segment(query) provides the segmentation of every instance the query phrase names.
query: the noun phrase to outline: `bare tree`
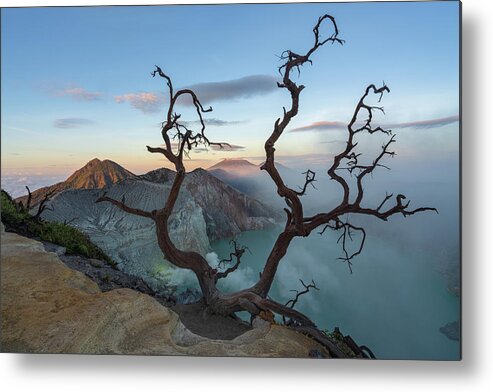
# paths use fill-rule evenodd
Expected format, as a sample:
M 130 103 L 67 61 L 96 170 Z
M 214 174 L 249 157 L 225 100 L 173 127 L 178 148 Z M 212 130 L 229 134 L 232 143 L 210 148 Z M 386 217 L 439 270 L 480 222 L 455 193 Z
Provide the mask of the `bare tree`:
M 51 198 L 54 194 L 56 190 L 52 190 L 45 195 L 38 205 L 38 208 L 36 213 L 33 218 L 37 221 L 41 221 L 41 214 L 46 210 L 53 211 L 53 206 L 49 206 L 46 204 Z M 32 206 L 31 207 L 32 199 L 32 192 L 31 192 L 29 187 L 25 186 L 28 192 L 28 197 L 26 206 L 26 210 L 29 212 Z
M 389 148 L 395 139 L 390 130 L 372 125 L 374 111 L 384 109 L 365 103 L 369 95 L 376 95 L 381 99 L 384 93 L 391 92 L 387 86 L 377 87 L 372 84 L 366 88 L 356 107 L 348 128 L 346 148 L 335 157 L 327 173 L 330 178 L 340 184 L 342 191 L 342 201 L 329 211 L 323 212 L 310 216 L 305 216 L 301 199 L 315 179 L 315 173 L 309 169 L 305 173 L 305 184 L 297 191 L 286 185 L 275 165 L 275 145 L 292 120 L 298 114 L 300 94 L 305 87 L 292 80 L 293 69 L 299 74 L 302 66 L 312 62 L 312 55 L 326 43 L 343 44 L 335 19 L 327 14 L 319 18 L 313 30 L 314 43 L 305 54 L 298 54 L 288 50 L 282 53 L 280 58 L 283 63 L 278 69 L 282 79 L 277 86 L 290 92 L 290 109 L 283 108 L 283 116 L 275 121 L 274 128 L 265 143 L 266 160 L 261 169 L 267 172 L 275 184 L 279 196 L 285 200 L 286 224 L 274 244 L 258 280 L 252 287 L 232 293 L 223 293 L 217 287 L 218 279 L 224 279 L 238 268 L 245 250 L 236 243 L 229 259 L 222 261 L 235 261 L 234 265 L 222 273 L 210 265 L 200 253 L 178 249 L 170 238 L 168 224 L 185 177 L 184 154 L 200 145 L 223 147 L 228 144 L 211 142 L 206 136 L 203 114 L 212 111 L 212 107 L 204 108 L 194 91 L 188 89 L 174 90 L 171 78 L 157 66 L 151 75 L 163 78 L 170 94 L 166 120 L 162 124 L 161 134 L 164 141 L 163 147 L 147 147 L 148 152 L 162 154 L 175 166 L 176 174 L 167 201 L 161 209 L 146 211 L 126 205 L 124 200 L 118 201 L 103 194 L 96 202 L 109 202 L 126 212 L 151 219 L 155 222 L 158 244 L 167 260 L 177 267 L 192 270 L 197 277 L 207 309 L 211 313 L 228 316 L 240 311 L 247 311 L 253 315 L 270 311 L 289 319 L 292 327 L 309 334 L 321 343 L 326 345 L 334 356 L 345 356 L 324 333 L 323 334 L 308 317 L 293 308 L 296 301 L 283 305 L 268 297 L 278 267 L 294 238 L 307 236 L 318 228 L 322 234 L 329 229 L 341 233 L 340 240 L 343 250 L 342 260 L 351 268 L 351 260 L 362 252 L 366 234 L 365 229 L 349 223 L 347 219 L 350 214 L 371 216 L 386 221 L 389 217 L 399 214 L 406 216 L 425 211 L 437 211 L 429 206 L 410 210 L 405 195 L 398 194 L 390 207 L 384 208 L 394 196 L 388 194 L 376 208 L 365 206 L 363 180 L 383 164 L 384 158 L 395 155 Z M 360 163 L 360 155 L 355 152 L 355 136 L 364 132 L 371 134 L 380 133 L 391 136 L 374 160 L 368 164 Z M 190 98 L 198 117 L 200 129 L 196 132 L 180 121 L 181 117 L 174 109 L 180 98 Z M 351 253 L 348 249 L 348 243 L 355 232 L 361 233 L 362 239 L 356 252 Z M 349 172 L 356 180 L 355 195 L 342 172 Z M 320 30 L 324 27 L 333 34 L 323 38 Z M 366 113 L 366 121 L 358 123 L 358 116 Z M 305 289 L 316 288 L 315 284 L 306 285 L 302 282 Z

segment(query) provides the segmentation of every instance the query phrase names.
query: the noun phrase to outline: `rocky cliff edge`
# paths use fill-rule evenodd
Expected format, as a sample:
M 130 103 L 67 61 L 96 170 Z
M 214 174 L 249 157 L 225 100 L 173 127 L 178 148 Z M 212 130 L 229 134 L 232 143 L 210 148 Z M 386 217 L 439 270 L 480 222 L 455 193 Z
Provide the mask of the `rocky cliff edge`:
M 55 253 L 46 252 L 41 243 L 12 233 L 1 233 L 1 352 L 58 353 L 115 354 L 276 357 L 308 357 L 311 350 L 325 351 L 312 340 L 281 326 L 264 323 L 232 340 L 212 340 L 193 334 L 181 322 L 178 315 L 149 296 L 130 289 L 120 289 L 102 292 L 95 283 L 84 275 L 65 266 Z

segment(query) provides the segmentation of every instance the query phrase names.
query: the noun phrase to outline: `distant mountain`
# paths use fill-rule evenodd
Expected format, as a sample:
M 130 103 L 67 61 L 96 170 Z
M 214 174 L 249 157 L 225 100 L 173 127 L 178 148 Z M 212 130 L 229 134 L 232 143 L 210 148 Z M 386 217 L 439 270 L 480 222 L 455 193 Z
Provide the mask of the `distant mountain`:
M 260 167 L 244 159 L 223 159 L 223 160 L 212 166 L 207 169 L 209 172 L 213 172 L 217 170 L 222 170 L 228 172 L 233 172 L 237 175 L 251 175 L 251 174 L 259 171 Z
M 193 281 L 193 277 L 185 271 L 178 272 L 165 262 L 157 243 L 154 224 L 152 220 L 126 213 L 109 203 L 94 203 L 104 191 L 111 197 L 120 200 L 124 197 L 127 205 L 149 211 L 163 207 L 170 191 L 175 172 L 164 168 L 152 171 L 140 176 L 136 176 L 113 162 L 109 163 L 92 161 L 75 173 L 66 181 L 57 185 L 56 192 L 47 204 L 52 208 L 43 211 L 42 218 L 49 221 L 67 222 L 84 232 L 111 257 L 115 260 L 123 271 L 141 277 L 157 291 L 168 281 L 176 279 L 180 285 L 187 279 Z M 273 226 L 279 217 L 272 209 L 229 186 L 202 169 L 198 169 L 187 174 L 170 221 L 170 236 L 179 248 L 185 250 L 194 250 L 204 255 L 212 250 L 210 243 L 215 240 L 231 238 L 243 231 L 261 229 Z
M 137 176 L 111 160 L 100 160 L 96 158 L 87 163 L 84 167 L 76 171 L 64 181 L 50 186 L 41 188 L 32 192 L 32 196 L 31 205 L 33 206 L 39 203 L 48 194 L 55 194 L 70 189 L 100 189 L 127 179 L 136 178 Z M 24 205 L 27 203 L 28 195 L 17 198 L 18 201 L 22 201 Z
M 275 185 L 267 172 L 260 169 L 261 165 L 256 165 L 244 159 L 224 159 L 206 170 L 212 175 L 243 193 L 272 206 L 277 208 L 285 206 L 283 200 L 277 196 Z M 276 167 L 285 181 L 289 183 L 294 178 L 301 181 L 302 177 L 294 171 L 281 164 L 276 163 Z
M 253 197 L 258 194 L 259 190 L 260 190 L 257 177 L 262 174 L 260 172 L 260 167 L 244 159 L 225 159 L 208 168 L 207 171 L 215 177 L 243 193 Z
M 66 186 L 71 189 L 101 189 L 109 185 L 114 184 L 123 180 L 137 177 L 135 175 L 118 164 L 110 160 L 100 160 L 96 158 L 87 163 L 86 165 L 72 174 L 65 182 Z
M 285 201 L 278 196 L 276 186 L 266 171 L 260 169 L 263 163 L 256 165 L 244 159 L 225 159 L 207 169 L 212 175 L 236 189 L 265 204 L 278 211 L 286 207 Z M 339 197 L 340 192 L 337 188 L 337 184 L 331 184 L 330 179 L 325 173 L 317 173 L 316 181 L 314 184 L 316 188 L 309 187 L 306 194 L 303 196 L 304 212 L 311 212 L 315 213 L 326 209 L 328 203 Z M 302 174 L 302 170 L 298 171 L 292 169 L 282 164 L 276 162 L 275 164 L 285 184 L 291 188 L 297 190 L 304 184 L 305 179 L 305 175 Z

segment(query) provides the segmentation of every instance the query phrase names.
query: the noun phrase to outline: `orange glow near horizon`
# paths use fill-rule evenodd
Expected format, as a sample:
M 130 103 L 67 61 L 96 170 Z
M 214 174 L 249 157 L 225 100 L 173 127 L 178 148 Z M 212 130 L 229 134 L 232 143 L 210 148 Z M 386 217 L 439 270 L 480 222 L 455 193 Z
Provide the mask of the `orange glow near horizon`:
M 70 157 L 63 161 L 57 157 L 52 157 L 52 159 L 38 159 L 21 157 L 22 159 L 2 158 L 2 175 L 15 176 L 35 175 L 36 176 L 68 176 L 85 165 L 86 163 L 95 158 L 102 160 L 108 159 L 117 163 L 133 173 L 138 174 L 144 174 L 152 170 L 164 167 L 174 169 L 172 164 L 163 157 L 154 155 L 148 156 L 138 156 L 138 157 L 118 155 L 111 155 L 109 156 L 92 156 Z M 253 157 L 239 156 L 200 158 L 195 154 L 196 156 L 183 160 L 187 171 L 191 171 L 200 168 L 206 169 L 221 161 L 228 159 L 246 159 L 254 163 L 261 163 L 260 157 Z

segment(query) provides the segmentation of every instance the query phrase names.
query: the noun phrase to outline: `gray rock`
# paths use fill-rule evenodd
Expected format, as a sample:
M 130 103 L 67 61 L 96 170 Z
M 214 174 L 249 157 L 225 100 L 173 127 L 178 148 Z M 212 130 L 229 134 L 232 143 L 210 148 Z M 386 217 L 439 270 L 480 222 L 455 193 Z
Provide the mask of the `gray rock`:
M 459 341 L 461 333 L 460 332 L 460 325 L 459 321 L 454 321 L 443 326 L 439 329 L 441 333 L 442 333 L 450 339 L 455 341 Z
M 66 248 L 62 246 L 58 245 L 48 242 L 42 241 L 44 247 L 46 251 L 54 253 L 58 256 L 61 256 L 66 254 Z
M 149 219 L 125 213 L 109 203 L 94 203 L 103 191 L 95 190 L 67 190 L 53 197 L 49 204 L 53 207 L 53 211 L 44 211 L 42 218 L 48 221 L 68 222 L 89 236 L 92 241 L 101 248 L 118 264 L 118 268 L 130 274 L 144 278 L 157 291 L 164 288 L 172 276 L 174 268 L 165 260 L 157 243 L 154 222 Z M 179 200 L 170 221 L 171 231 L 170 235 L 179 248 L 191 250 L 204 254 L 210 251 L 210 245 L 206 232 L 206 226 L 201 210 L 189 195 Z M 162 207 L 169 192 L 169 186 L 140 181 L 129 181 L 111 186 L 107 189 L 108 196 L 121 200 L 124 195 L 126 204 L 149 211 Z
M 271 323 L 270 323 L 266 320 L 265 320 L 260 317 L 254 317 L 252 323 L 252 327 L 263 331 L 267 331 L 270 329 Z
M 93 259 L 89 259 L 88 261 L 90 265 L 96 268 L 102 268 L 104 264 L 101 260 Z

